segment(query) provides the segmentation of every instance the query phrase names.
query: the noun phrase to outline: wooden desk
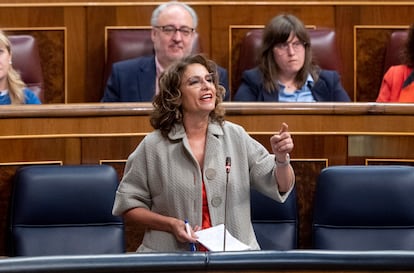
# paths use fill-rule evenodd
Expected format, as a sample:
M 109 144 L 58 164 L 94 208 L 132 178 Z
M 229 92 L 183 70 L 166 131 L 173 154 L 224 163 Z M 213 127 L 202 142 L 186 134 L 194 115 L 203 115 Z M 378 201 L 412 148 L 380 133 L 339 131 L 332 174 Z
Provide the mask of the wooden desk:
M 296 250 L 292 251 L 253 251 L 231 252 L 161 253 L 131 253 L 125 254 L 52 256 L 22 257 L 0 259 L 0 273 L 24 273 L 28 272 L 47 273 L 53 272 L 58 273 L 78 272 L 99 273 L 118 273 L 155 272 L 162 273 L 175 272 L 180 273 L 184 272 L 199 273 L 234 273 L 238 272 L 251 273 L 304 273 L 324 273 L 328 272 L 343 273 L 403 272 L 405 273 L 414 272 L 414 251 L 339 251 Z
M 287 122 L 294 139 L 295 147 L 291 155 L 294 168 L 296 173 L 300 220 L 299 242 L 301 248 L 310 248 L 310 229 L 313 197 L 317 176 L 322 168 L 332 165 L 359 164 L 414 164 L 414 106 L 410 104 L 343 103 L 226 103 L 227 119 L 243 126 L 250 135 L 257 139 L 269 149 L 269 137 L 278 131 L 282 122 Z M 152 130 L 148 116 L 152 108 L 151 103 L 118 103 L 108 104 L 95 103 L 91 104 L 61 104 L 14 106 L 0 106 L 0 173 L 0 228 L 5 229 L 8 205 L 13 174 L 19 166 L 31 164 L 109 164 L 115 167 L 121 177 L 125 161 L 143 137 Z M 138 245 L 142 230 L 127 224 L 127 243 L 129 251 L 134 251 Z M 0 255 L 4 255 L 4 246 L 5 234 L 0 232 Z

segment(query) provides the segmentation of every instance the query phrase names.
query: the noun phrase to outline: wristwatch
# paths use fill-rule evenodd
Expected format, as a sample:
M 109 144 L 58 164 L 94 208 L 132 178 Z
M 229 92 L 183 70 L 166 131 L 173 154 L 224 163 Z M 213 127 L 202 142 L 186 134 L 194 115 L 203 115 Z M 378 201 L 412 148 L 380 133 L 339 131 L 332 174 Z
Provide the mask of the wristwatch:
M 275 157 L 275 161 L 277 166 L 285 166 L 289 164 L 290 164 L 290 156 L 288 152 L 286 155 L 286 158 L 284 162 L 282 162 L 278 161 L 276 155 Z

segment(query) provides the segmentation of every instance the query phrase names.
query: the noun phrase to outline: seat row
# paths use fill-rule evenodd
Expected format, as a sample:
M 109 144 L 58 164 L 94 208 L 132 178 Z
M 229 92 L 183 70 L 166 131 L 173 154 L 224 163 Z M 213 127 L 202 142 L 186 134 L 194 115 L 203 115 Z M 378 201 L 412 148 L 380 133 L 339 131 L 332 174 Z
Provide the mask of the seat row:
M 81 255 L 121 253 L 126 252 L 125 245 L 124 224 L 121 218 L 112 215 L 112 205 L 119 180 L 117 172 L 110 165 L 43 165 L 22 167 L 16 172 L 9 216 L 9 256 Z M 414 186 L 414 167 L 408 166 L 386 165 L 388 166 L 334 166 L 323 169 L 318 177 L 315 198 L 312 227 L 313 249 L 334 250 L 414 250 Z M 279 203 L 253 190 L 251 196 L 252 223 L 259 243 L 262 250 L 293 250 L 298 248 L 298 232 L 299 226 L 296 190 L 294 189 L 285 203 Z
M 334 166 L 323 169 L 318 177 L 313 207 L 312 234 L 312 249 L 361 251 L 374 250 L 414 250 L 414 200 L 412 196 L 414 192 L 414 167 L 410 166 Z M 298 226 L 295 193 L 284 204 L 272 203 L 268 199 L 266 204 L 263 196 L 252 195 L 252 219 L 261 248 L 266 250 L 277 249 L 294 249 L 298 247 L 297 234 Z

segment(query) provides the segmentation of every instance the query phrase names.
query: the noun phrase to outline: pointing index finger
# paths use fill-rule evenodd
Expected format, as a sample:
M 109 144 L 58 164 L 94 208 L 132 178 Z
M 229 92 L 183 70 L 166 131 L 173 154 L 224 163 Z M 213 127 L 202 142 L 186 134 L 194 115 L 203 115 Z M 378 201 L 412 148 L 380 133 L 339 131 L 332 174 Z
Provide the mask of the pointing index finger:
M 282 123 L 281 130 L 280 128 L 279 134 L 284 133 L 282 132 L 287 132 L 288 130 L 288 125 L 286 123 Z

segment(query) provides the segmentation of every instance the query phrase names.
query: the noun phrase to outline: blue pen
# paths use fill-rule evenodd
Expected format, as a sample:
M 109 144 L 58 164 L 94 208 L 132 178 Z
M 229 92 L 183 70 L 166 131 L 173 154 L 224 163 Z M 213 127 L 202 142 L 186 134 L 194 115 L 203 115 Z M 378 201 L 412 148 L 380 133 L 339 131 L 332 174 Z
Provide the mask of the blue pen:
M 187 219 L 183 222 L 185 222 L 185 227 L 188 235 L 191 236 L 191 229 Z M 192 252 L 196 251 L 196 247 L 195 243 L 190 243 L 190 251 L 194 251 Z

